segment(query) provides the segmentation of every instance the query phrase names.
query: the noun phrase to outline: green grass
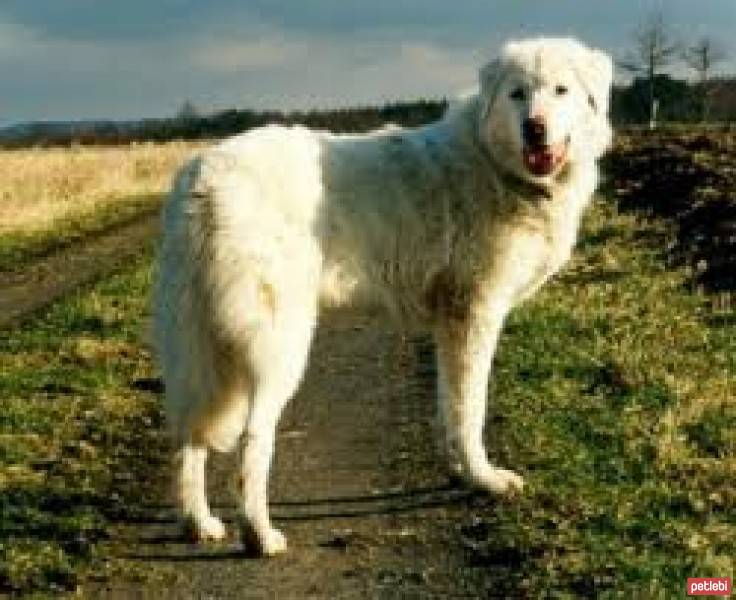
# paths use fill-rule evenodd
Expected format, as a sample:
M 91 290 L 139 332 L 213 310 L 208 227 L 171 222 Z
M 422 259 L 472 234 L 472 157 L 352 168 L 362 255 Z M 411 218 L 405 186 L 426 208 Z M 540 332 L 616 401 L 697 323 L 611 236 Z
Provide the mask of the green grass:
M 514 312 L 503 337 L 495 371 L 496 412 L 510 429 L 496 453 L 504 457 L 504 464 L 526 465 L 530 487 L 517 506 L 496 505 L 484 516 L 491 534 L 473 546 L 472 558 L 480 567 L 498 563 L 500 557 L 517 557 L 508 568 L 508 590 L 531 589 L 534 597 L 541 593 L 671 598 L 682 596 L 687 576 L 732 576 L 736 551 L 736 491 L 733 482 L 736 471 L 736 328 L 728 319 L 714 320 L 708 299 L 688 292 L 683 272 L 664 270 L 660 253 L 666 246 L 668 231 L 655 222 L 641 222 L 599 204 L 587 220 L 580 251 L 570 269 L 528 305 Z
M 736 400 L 736 321 L 723 300 L 717 313 L 709 299 L 689 291 L 684 272 L 665 269 L 661 254 L 670 234 L 661 224 L 618 214 L 610 204 L 598 203 L 587 218 L 578 253 L 570 267 L 538 296 L 513 314 L 502 339 L 494 375 L 493 423 L 490 450 L 502 465 L 521 465 L 529 486 L 517 503 L 491 503 L 478 509 L 479 527 L 466 530 L 469 571 L 481 579 L 505 574 L 494 589 L 517 596 L 521 588 L 533 596 L 681 597 L 688 576 L 733 576 L 733 558 L 736 554 Z M 151 269 L 146 259 L 136 267 L 66 299 L 20 329 L 0 333 L 0 589 L 20 591 L 70 589 L 93 569 L 104 576 L 104 554 L 101 548 L 113 522 L 145 502 L 147 487 L 138 475 L 155 470 L 166 455 L 159 403 L 134 383 L 152 375 L 151 357 L 145 345 Z
M 0 332 L 0 590 L 14 591 L 74 589 L 78 579 L 92 565 L 101 568 L 96 544 L 107 538 L 110 524 L 120 515 L 124 505 L 143 501 L 145 497 L 145 484 L 136 477 L 157 460 L 165 439 L 152 424 L 160 425 L 159 405 L 151 395 L 137 390 L 135 382 L 150 376 L 151 360 L 144 344 L 151 272 L 149 259 L 127 273 L 121 274 L 55 304 L 48 313 L 18 330 Z
M 26 231 L 22 230 L 0 234 L 0 272 L 16 270 L 24 263 L 47 254 L 55 250 L 130 221 L 141 215 L 155 212 L 160 209 L 161 196 L 149 194 L 119 200 L 116 202 L 103 204 L 87 211 L 71 213 L 55 220 L 53 228 Z

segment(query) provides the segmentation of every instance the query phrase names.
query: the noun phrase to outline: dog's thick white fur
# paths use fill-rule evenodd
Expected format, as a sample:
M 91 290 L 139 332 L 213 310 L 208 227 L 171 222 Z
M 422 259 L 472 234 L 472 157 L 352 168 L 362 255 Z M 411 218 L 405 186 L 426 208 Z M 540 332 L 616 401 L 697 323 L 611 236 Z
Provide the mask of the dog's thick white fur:
M 245 531 L 265 556 L 285 551 L 286 539 L 269 521 L 267 484 L 278 417 L 302 378 L 320 304 L 340 305 L 349 302 L 380 304 L 401 321 L 431 329 L 437 346 L 439 413 L 445 428 L 450 467 L 471 484 L 497 494 L 521 489 L 521 476 L 490 464 L 482 442 L 489 371 L 503 320 L 513 306 L 530 295 L 568 259 L 582 213 L 597 184 L 597 160 L 610 143 L 611 133 L 607 115 L 613 64 L 606 55 L 570 39 L 543 38 L 507 43 L 498 58 L 481 70 L 479 92 L 453 106 L 443 120 L 419 129 L 388 128 L 366 135 L 337 135 L 295 127 L 268 126 L 234 137 L 209 150 L 182 170 L 166 205 L 156 308 L 156 332 L 166 389 L 166 403 L 177 449 L 177 488 L 180 507 L 199 539 L 224 537 L 225 527 L 210 511 L 205 492 L 205 465 L 208 449 L 225 451 L 238 447 L 241 462 L 237 485 Z M 541 127 L 534 141 L 524 132 L 530 121 Z

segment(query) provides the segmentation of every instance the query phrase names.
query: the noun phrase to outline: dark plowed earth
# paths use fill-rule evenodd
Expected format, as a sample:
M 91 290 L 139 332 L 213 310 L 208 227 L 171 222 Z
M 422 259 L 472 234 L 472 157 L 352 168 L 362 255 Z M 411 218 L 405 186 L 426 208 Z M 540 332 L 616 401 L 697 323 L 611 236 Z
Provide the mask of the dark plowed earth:
M 11 272 L 0 272 L 0 327 L 5 327 L 68 293 L 77 287 L 95 280 L 130 262 L 155 236 L 159 227 L 158 213 L 144 215 L 128 223 L 62 248 L 42 258 L 28 263 Z
M 108 547 L 120 574 L 82 591 L 92 596 L 114 597 L 209 598 L 301 598 L 486 597 L 493 595 L 507 565 L 469 565 L 466 531 L 492 499 L 450 486 L 434 447 L 434 371 L 431 345 L 425 336 L 403 338 L 365 317 L 344 313 L 328 316 L 318 333 L 305 381 L 285 413 L 280 426 L 271 495 L 274 520 L 288 537 L 289 549 L 286 555 L 271 559 L 250 558 L 236 541 L 234 501 L 229 491 L 234 463 L 233 457 L 216 457 L 213 486 L 214 506 L 230 527 L 231 540 L 221 545 L 199 546 L 186 543 L 182 538 L 170 503 L 166 496 L 170 474 L 160 467 L 143 486 L 160 489 L 160 502 L 146 508 L 136 523 L 129 520 L 117 526 Z
M 668 249 L 667 258 L 676 264 L 685 264 L 693 267 L 693 280 L 709 291 L 736 290 L 736 130 L 727 126 L 724 130 L 704 129 L 690 133 L 678 130 L 619 132 L 617 142 L 608 160 L 608 170 L 614 194 L 623 210 L 641 211 L 668 220 L 675 226 L 675 239 Z

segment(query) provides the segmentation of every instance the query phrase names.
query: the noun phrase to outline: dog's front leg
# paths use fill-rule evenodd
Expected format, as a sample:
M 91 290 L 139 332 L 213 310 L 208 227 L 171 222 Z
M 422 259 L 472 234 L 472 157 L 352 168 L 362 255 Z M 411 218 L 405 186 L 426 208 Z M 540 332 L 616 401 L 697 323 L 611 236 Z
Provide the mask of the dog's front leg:
M 488 380 L 494 353 L 506 311 L 492 311 L 484 310 L 460 319 L 450 319 L 440 324 L 435 331 L 438 367 L 438 408 L 445 429 L 452 470 L 472 485 L 496 494 L 500 494 L 518 491 L 523 487 L 523 479 L 514 472 L 495 467 L 489 463 L 483 441 L 483 432 L 486 410 Z

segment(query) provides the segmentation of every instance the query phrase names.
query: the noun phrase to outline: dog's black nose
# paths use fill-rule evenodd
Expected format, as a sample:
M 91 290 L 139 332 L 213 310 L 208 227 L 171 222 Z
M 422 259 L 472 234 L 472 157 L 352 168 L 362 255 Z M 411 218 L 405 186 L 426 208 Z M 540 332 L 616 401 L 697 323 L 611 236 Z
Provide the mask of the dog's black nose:
M 546 127 L 544 121 L 539 118 L 529 118 L 524 120 L 522 127 L 522 132 L 524 141 L 528 146 L 536 147 L 545 145 L 546 141 Z

